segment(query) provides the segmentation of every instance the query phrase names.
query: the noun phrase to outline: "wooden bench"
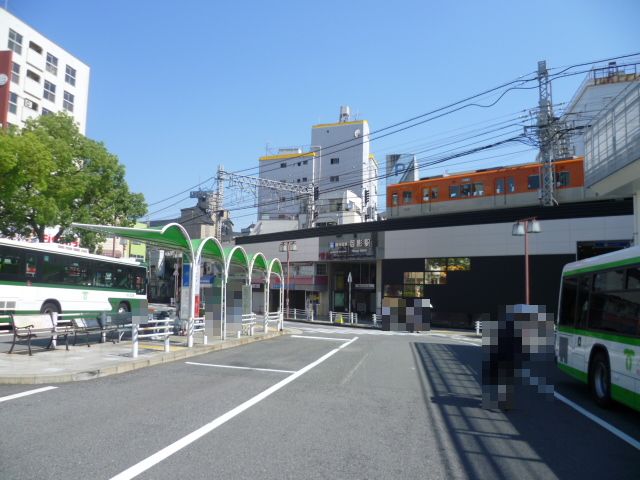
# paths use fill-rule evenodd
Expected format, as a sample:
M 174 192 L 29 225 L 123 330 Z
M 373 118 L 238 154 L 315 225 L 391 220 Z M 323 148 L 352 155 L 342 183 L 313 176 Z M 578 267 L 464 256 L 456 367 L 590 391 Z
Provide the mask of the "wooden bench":
M 31 338 L 46 337 L 50 337 L 50 341 L 46 348 L 48 349 L 52 347 L 54 340 L 62 336 L 65 338 L 66 350 L 69 350 L 68 337 L 69 333 L 72 333 L 72 329 L 67 325 L 57 325 L 54 320 L 51 314 L 40 314 L 26 315 L 10 314 L 13 331 L 13 342 L 8 354 L 12 353 L 17 341 L 22 340 L 27 340 L 29 355 L 32 355 L 31 342 Z

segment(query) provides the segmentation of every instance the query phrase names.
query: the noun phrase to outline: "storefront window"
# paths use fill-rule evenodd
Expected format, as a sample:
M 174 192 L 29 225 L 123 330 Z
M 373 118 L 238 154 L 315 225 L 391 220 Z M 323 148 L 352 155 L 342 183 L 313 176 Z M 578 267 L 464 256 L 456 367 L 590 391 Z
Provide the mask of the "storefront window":
M 445 271 L 447 264 L 447 258 L 433 258 L 425 260 L 425 271 Z
M 433 285 L 436 284 L 446 284 L 447 274 L 446 272 L 425 272 L 425 283 Z
M 410 284 L 423 284 L 424 282 L 424 272 L 405 272 L 404 275 L 404 283 L 405 285 Z

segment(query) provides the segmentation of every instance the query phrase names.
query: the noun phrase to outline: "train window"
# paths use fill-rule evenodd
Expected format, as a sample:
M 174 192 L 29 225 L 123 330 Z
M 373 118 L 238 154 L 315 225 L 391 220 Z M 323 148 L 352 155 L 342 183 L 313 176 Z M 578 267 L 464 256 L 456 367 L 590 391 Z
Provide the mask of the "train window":
M 566 171 L 561 171 L 563 172 L 558 172 L 556 176 L 556 186 L 559 187 L 566 187 L 570 185 L 570 173 Z
M 426 187 L 427 188 L 423 188 L 422 192 L 423 192 L 422 198 L 423 202 L 428 202 L 430 199 L 430 188 Z
M 460 195 L 460 196 L 465 197 L 471 196 L 472 195 L 472 191 L 473 185 L 471 184 L 464 184 L 461 186 Z
M 515 180 L 514 177 L 509 177 L 508 180 L 508 193 L 514 193 L 516 190 Z
M 439 187 L 432 187 L 431 190 L 431 198 L 433 199 L 437 199 L 439 196 Z
M 398 204 L 398 193 L 396 192 L 397 193 L 392 193 L 392 206 L 397 206 Z
M 481 182 L 473 184 L 473 195 L 476 196 L 482 196 L 485 194 L 484 189 L 483 183 L 479 183 Z
M 539 189 L 540 187 L 540 176 L 538 175 L 532 175 L 528 176 L 528 189 L 531 190 Z
M 403 202 L 404 204 L 408 204 L 412 202 L 412 192 L 410 191 L 404 191 L 403 194 Z
M 503 194 L 504 192 L 505 182 L 506 181 L 502 178 L 496 180 L 496 194 Z
M 449 194 L 450 198 L 455 198 L 459 197 L 460 189 L 461 188 L 457 185 L 453 185 L 449 187 Z

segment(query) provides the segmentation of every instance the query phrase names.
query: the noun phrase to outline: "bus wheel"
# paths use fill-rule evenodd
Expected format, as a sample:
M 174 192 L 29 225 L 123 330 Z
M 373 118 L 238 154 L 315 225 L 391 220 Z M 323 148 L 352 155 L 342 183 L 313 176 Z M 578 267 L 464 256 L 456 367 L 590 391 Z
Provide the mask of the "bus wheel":
M 117 312 L 120 313 L 128 313 L 131 311 L 130 308 L 129 304 L 125 302 L 121 302 L 118 306 Z
M 58 306 L 55 303 L 51 302 L 45 302 L 42 306 L 40 312 L 44 314 L 49 313 L 60 313 Z
M 591 369 L 591 390 L 597 404 L 601 407 L 606 408 L 611 404 L 611 392 L 610 369 L 607 357 L 604 353 L 598 352 L 593 359 Z

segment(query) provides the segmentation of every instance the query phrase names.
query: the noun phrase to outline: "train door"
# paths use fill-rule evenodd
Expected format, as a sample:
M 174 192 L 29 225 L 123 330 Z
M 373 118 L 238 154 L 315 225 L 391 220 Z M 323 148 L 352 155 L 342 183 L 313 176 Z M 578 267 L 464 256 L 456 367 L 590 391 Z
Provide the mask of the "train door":
M 499 207 L 507 205 L 506 194 L 506 179 L 503 177 L 499 177 L 494 180 L 494 206 Z

